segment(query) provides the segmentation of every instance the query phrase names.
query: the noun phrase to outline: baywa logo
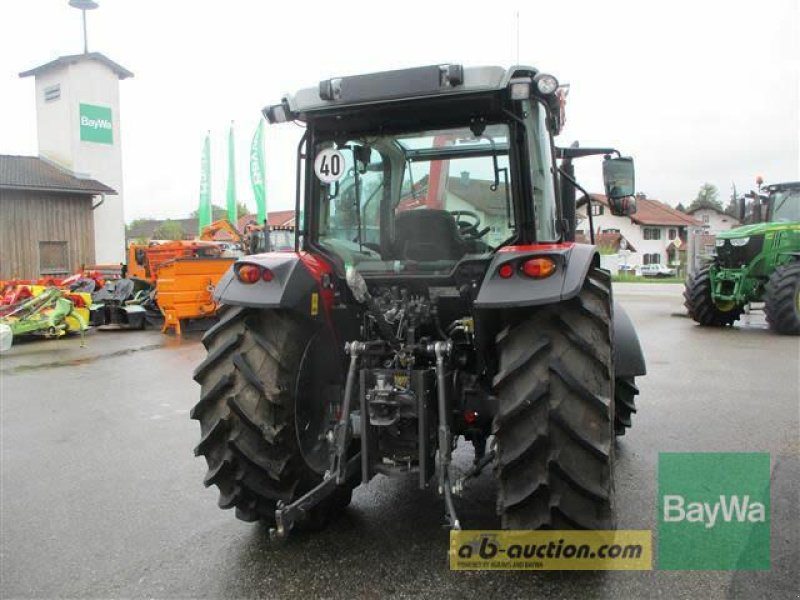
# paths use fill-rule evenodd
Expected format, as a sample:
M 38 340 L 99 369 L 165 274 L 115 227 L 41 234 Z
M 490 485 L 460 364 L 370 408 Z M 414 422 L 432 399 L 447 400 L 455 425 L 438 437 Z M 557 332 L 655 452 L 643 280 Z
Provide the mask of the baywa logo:
M 90 128 L 95 129 L 112 129 L 111 121 L 104 119 L 92 119 L 82 114 L 81 119 L 81 126 Z
M 703 524 L 707 529 L 715 526 L 719 517 L 726 523 L 734 521 L 741 523 L 748 521 L 753 523 L 764 522 L 766 509 L 763 503 L 756 501 L 752 501 L 748 495 L 740 496 L 720 496 L 717 503 L 695 502 L 689 502 L 681 495 L 668 495 L 663 497 L 663 521 L 671 523 L 685 521 Z
M 658 563 L 661 569 L 715 570 L 766 570 L 770 568 L 770 459 L 767 453 L 662 453 L 659 458 L 659 504 Z
M 79 118 L 80 130 L 80 139 L 84 141 L 108 144 L 113 144 L 113 130 L 112 113 L 110 108 L 106 107 L 87 104 L 80 104 L 80 114 Z

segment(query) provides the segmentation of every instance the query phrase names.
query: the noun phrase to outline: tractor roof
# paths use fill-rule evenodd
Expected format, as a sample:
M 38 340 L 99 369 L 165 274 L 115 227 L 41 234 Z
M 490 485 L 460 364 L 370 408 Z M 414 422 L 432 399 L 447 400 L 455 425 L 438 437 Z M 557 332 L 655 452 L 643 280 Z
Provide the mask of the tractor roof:
M 488 66 L 464 68 L 460 65 L 442 64 L 361 75 L 333 78 L 321 81 L 317 87 L 303 89 L 294 94 L 285 94 L 281 104 L 265 108 L 263 113 L 271 123 L 292 120 L 306 121 L 342 113 L 357 108 L 362 110 L 369 107 L 384 108 L 393 104 L 406 104 L 411 101 L 484 94 L 506 89 L 514 77 L 534 77 L 539 71 L 531 66 L 515 66 L 508 69 L 497 66 Z
M 790 182 L 771 184 L 767 186 L 767 189 L 772 192 L 777 191 L 783 191 L 789 189 L 800 189 L 800 181 L 796 182 Z

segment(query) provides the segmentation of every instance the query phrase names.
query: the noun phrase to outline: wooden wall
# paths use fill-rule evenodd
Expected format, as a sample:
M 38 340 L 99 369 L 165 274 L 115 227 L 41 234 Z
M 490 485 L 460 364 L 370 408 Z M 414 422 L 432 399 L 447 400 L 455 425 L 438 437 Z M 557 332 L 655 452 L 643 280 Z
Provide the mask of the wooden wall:
M 0 279 L 19 278 L 39 278 L 39 241 L 66 241 L 69 271 L 74 272 L 83 264 L 95 263 L 94 240 L 94 223 L 91 209 L 93 197 L 86 195 L 0 189 Z

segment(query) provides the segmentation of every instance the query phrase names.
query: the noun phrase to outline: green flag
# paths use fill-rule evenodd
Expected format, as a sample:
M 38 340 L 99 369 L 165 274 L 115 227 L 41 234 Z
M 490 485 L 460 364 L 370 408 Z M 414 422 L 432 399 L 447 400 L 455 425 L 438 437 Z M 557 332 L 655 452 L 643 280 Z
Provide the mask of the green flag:
M 227 211 L 228 219 L 232 225 L 236 225 L 237 221 L 237 208 L 236 195 L 235 172 L 234 139 L 233 121 L 231 123 L 228 146 L 228 164 L 227 201 Z
M 199 233 L 201 233 L 203 228 L 212 222 L 211 182 L 210 163 L 210 132 L 206 135 L 201 156 L 201 165 L 200 188 L 199 198 L 198 225 Z
M 260 120 L 252 140 L 250 154 L 250 176 L 257 209 L 257 221 L 259 225 L 263 224 L 267 217 L 266 206 L 265 183 L 265 167 L 263 151 L 263 130 L 264 121 Z

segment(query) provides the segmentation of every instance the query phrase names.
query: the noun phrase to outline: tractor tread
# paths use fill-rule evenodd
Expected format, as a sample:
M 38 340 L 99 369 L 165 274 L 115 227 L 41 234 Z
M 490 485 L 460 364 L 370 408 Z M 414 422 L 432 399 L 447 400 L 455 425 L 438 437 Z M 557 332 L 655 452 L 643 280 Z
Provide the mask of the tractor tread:
M 503 331 L 496 339 L 500 370 L 493 382 L 500 406 L 493 426 L 497 451 L 495 474 L 499 482 L 498 509 L 504 529 L 571 528 L 613 528 L 613 363 L 610 278 L 600 269 L 592 268 L 577 298 L 531 311 Z
M 228 338 L 221 344 L 208 354 L 201 364 L 195 369 L 194 376 L 195 381 L 200 383 L 207 371 L 211 369 L 224 358 L 226 354 L 241 343 L 244 333 L 238 332 L 237 334 Z
M 217 334 L 225 330 L 229 322 L 238 318 L 245 309 L 245 307 L 237 306 L 230 306 L 222 305 L 217 313 L 219 318 L 218 322 L 208 329 L 203 336 L 202 341 L 207 350 Z
M 767 321 L 771 329 L 777 333 L 785 335 L 800 335 L 800 260 L 777 267 L 769 279 L 765 287 L 765 312 Z
M 226 373 L 208 390 L 201 394 L 201 398 L 195 406 L 190 410 L 190 419 L 199 420 L 198 413 L 201 412 L 206 405 L 215 401 L 231 387 L 234 378 L 232 374 Z
M 225 509 L 234 508 L 237 518 L 247 522 L 262 520 L 273 525 L 278 502 L 289 502 L 318 482 L 322 477 L 310 469 L 302 457 L 296 437 L 287 433 L 294 428 L 294 388 L 301 358 L 308 339 L 308 325 L 301 317 L 275 310 L 244 309 L 239 307 L 225 307 L 221 319 L 202 339 L 209 353 L 195 371 L 195 378 L 201 386 L 200 398 L 189 415 L 200 422 L 201 439 L 194 453 L 204 456 L 209 467 L 202 483 L 207 486 L 215 485 L 219 490 L 218 506 Z M 329 512 L 343 508 L 350 495 L 340 493 L 339 504 L 326 504 L 310 511 L 309 521 L 316 524 L 326 520 Z
M 719 327 L 730 326 L 739 319 L 742 313 L 742 307 L 738 306 L 729 311 L 721 311 L 713 302 L 712 295 L 710 271 L 711 266 L 707 265 L 699 270 L 692 276 L 688 277 L 685 284 L 684 297 L 684 305 L 690 317 L 702 326 Z
M 635 377 L 620 377 L 615 380 L 615 432 L 617 436 L 621 436 L 625 434 L 627 428 L 632 427 L 632 414 L 637 412 L 635 401 L 635 396 L 639 394 L 639 390 L 635 383 Z

